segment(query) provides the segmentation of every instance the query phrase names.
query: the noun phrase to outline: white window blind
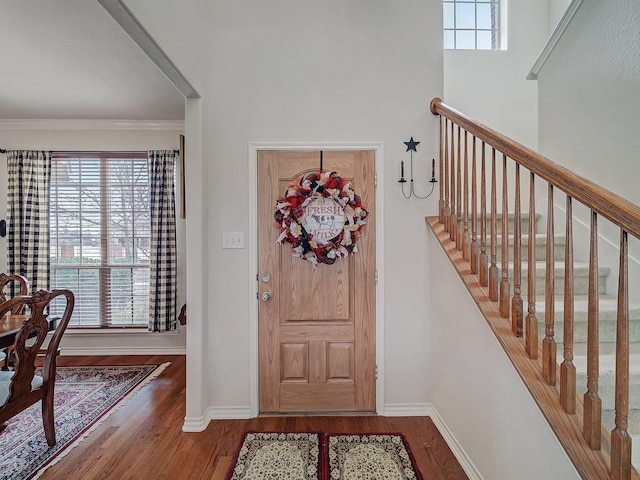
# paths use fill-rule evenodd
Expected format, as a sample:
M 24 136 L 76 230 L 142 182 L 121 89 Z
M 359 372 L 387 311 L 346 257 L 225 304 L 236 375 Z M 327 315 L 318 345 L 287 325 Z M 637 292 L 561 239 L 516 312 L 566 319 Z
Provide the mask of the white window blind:
M 148 326 L 150 221 L 149 206 L 149 182 L 146 152 L 132 153 L 109 153 L 53 154 L 50 197 L 51 259 L 51 288 L 67 288 L 75 292 L 76 302 L 71 327 Z

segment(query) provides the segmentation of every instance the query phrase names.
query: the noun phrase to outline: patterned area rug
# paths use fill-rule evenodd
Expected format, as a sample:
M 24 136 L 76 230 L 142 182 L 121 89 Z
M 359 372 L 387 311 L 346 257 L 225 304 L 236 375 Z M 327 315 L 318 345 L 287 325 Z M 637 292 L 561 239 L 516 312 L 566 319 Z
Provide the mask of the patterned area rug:
M 379 434 L 331 434 L 307 433 L 268 433 L 248 432 L 243 438 L 236 456 L 226 476 L 226 480 L 366 480 L 423 480 L 412 454 L 403 435 L 397 433 Z
M 361 435 L 345 434 L 327 434 L 325 439 L 327 462 L 327 478 L 332 480 L 361 479 L 380 480 L 384 479 L 405 480 L 422 480 L 422 476 L 417 468 L 412 454 L 403 435 L 399 434 L 365 434 Z
M 42 424 L 41 403 L 37 403 L 7 422 L 7 426 L 0 434 L 0 480 L 23 480 L 36 478 L 48 467 L 69 451 L 80 441 L 125 398 L 160 374 L 168 365 L 118 366 L 58 367 L 55 387 L 54 414 L 57 444 L 51 448 L 47 444 Z
M 235 458 L 225 480 L 255 480 L 259 479 L 280 480 L 320 480 L 320 433 L 258 433 L 250 432 L 245 434 Z

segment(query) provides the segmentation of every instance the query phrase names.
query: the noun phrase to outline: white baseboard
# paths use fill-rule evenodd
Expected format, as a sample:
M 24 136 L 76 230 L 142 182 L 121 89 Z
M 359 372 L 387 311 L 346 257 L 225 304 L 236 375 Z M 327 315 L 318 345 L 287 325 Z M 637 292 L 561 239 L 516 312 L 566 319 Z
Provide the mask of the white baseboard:
M 182 431 L 187 432 L 200 432 L 204 431 L 207 427 L 211 419 L 209 416 L 207 411 L 204 416 L 197 418 L 193 418 L 185 417 L 182 429 Z
M 430 416 L 431 410 L 431 404 L 421 403 L 407 403 L 405 404 L 384 404 L 384 411 L 379 414 L 385 416 Z
M 250 407 L 210 407 L 208 411 L 209 411 L 210 419 L 213 420 L 240 419 L 245 419 L 254 418 L 254 415 L 252 415 Z
M 200 432 L 206 429 L 211 420 L 249 419 L 255 417 L 251 413 L 250 407 L 209 407 L 203 416 L 198 418 L 190 418 L 186 417 L 182 429 L 185 432 Z
M 481 474 L 467 455 L 453 434 L 449 429 L 446 424 L 433 405 L 429 405 L 430 413 L 429 415 L 440 433 L 470 480 L 484 480 Z

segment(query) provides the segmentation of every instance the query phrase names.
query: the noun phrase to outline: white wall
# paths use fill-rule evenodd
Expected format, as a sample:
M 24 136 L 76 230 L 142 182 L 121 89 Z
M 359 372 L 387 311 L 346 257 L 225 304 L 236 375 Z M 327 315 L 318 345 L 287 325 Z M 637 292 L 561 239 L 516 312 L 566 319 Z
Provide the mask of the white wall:
M 385 256 L 378 268 L 384 272 L 385 289 L 381 294 L 386 324 L 382 354 L 385 401 L 395 404 L 427 405 L 428 379 L 412 375 L 427 368 L 429 351 L 425 318 L 427 282 L 424 272 L 428 265 L 424 243 L 424 214 L 435 211 L 435 201 L 403 200 L 397 185 L 400 159 L 407 159 L 404 143 L 411 136 L 423 142 L 415 158 L 418 176 L 427 179 L 430 159 L 436 155 L 434 118 L 427 112 L 429 99 L 442 93 L 441 9 L 439 0 L 405 2 L 401 8 L 393 1 L 311 2 L 284 0 L 272 3 L 220 1 L 210 5 L 199 20 L 206 32 L 205 57 L 198 60 L 207 67 L 205 88 L 199 89 L 203 99 L 187 109 L 187 179 L 196 182 L 187 194 L 188 299 L 191 303 L 191 286 L 203 289 L 198 295 L 193 327 L 188 337 L 187 420 L 250 411 L 255 368 L 251 363 L 252 302 L 256 301 L 250 266 L 256 253 L 255 239 L 248 238 L 245 250 L 222 250 L 222 231 L 249 231 L 258 219 L 250 217 L 250 170 L 255 168 L 248 155 L 251 142 L 297 143 L 318 145 L 341 142 L 381 144 L 384 154 L 378 174 L 379 188 L 385 190 L 378 214 L 385 227 Z M 175 12 L 171 9 L 144 12 L 132 9 L 150 23 L 148 30 L 154 32 Z M 163 36 L 163 49 L 189 55 L 193 54 L 177 45 L 184 41 Z M 185 9 L 199 9 L 199 1 L 186 3 Z M 193 137 L 202 139 L 200 144 L 193 146 Z M 191 153 L 197 150 L 202 158 L 194 158 Z M 192 338 L 193 331 L 206 337 Z
M 431 381 L 432 385 L 431 400 L 434 408 L 443 419 L 452 435 L 482 478 L 494 480 L 567 480 L 580 478 L 549 425 L 532 398 L 518 374 L 436 239 L 430 230 L 427 241 L 430 260 L 430 305 L 432 357 Z
M 503 0 L 502 5 L 507 7 L 508 22 L 507 49 L 495 51 L 444 50 L 444 70 L 445 92 L 444 101 L 461 112 L 531 148 L 536 149 L 538 140 L 537 97 L 537 87 L 534 82 L 527 81 L 526 77 L 550 33 L 547 0 Z
M 549 25 L 548 25 L 550 34 L 555 29 L 559 21 L 562 17 L 571 3 L 571 0 L 549 0 Z
M 122 0 L 131 13 L 145 29 L 180 72 L 189 82 L 194 89 L 199 92 L 205 88 L 205 81 L 206 67 L 202 60 L 206 46 L 206 18 L 203 13 L 209 0 L 187 0 L 178 2 L 173 0 L 155 0 L 151 2 L 144 0 Z
M 612 0 L 608 2 L 585 0 L 575 15 L 559 43 L 538 74 L 540 129 L 540 152 L 547 156 L 636 204 L 640 204 L 640 190 L 637 185 L 638 162 L 640 158 L 640 53 L 638 47 L 640 43 L 640 9 L 636 0 Z M 608 293 L 614 293 L 617 288 L 617 247 L 619 243 L 619 232 L 601 219 L 598 229 L 604 240 L 599 245 L 600 263 L 613 269 L 608 282 Z M 640 276 L 640 247 L 637 241 L 631 240 L 630 275 L 632 279 L 631 290 L 632 299 L 640 302 L 640 295 L 635 294 Z M 581 213 L 576 235 L 588 235 L 588 212 Z
M 424 243 L 424 213 L 435 212 L 435 201 L 404 200 L 398 188 L 399 160 L 407 157 L 403 143 L 411 136 L 422 141 L 414 158 L 421 178 L 428 176 L 430 159 L 436 155 L 435 120 L 428 112 L 429 99 L 442 93 L 442 60 L 439 0 L 406 1 L 400 9 L 395 1 L 305 2 L 286 0 L 266 3 L 257 0 L 245 2 L 216 1 L 208 17 L 206 115 L 208 123 L 204 148 L 207 163 L 203 172 L 208 186 L 206 219 L 209 261 L 207 291 L 210 310 L 208 347 L 209 360 L 205 381 L 210 389 L 210 405 L 219 410 L 249 406 L 251 386 L 250 342 L 251 302 L 255 302 L 254 271 L 250 271 L 251 256 L 256 254 L 255 239 L 249 238 L 246 250 L 221 250 L 222 231 L 248 231 L 258 219 L 250 217 L 248 171 L 255 168 L 247 154 L 250 142 L 299 142 L 305 144 L 348 142 L 381 142 L 385 153 L 377 182 L 385 191 L 378 218 L 384 222 L 385 255 L 379 268 L 384 274 L 384 342 L 383 349 L 385 402 L 395 404 L 426 404 L 429 379 L 413 373 L 427 369 L 429 356 L 428 319 L 425 320 L 428 260 Z
M 640 203 L 640 190 L 637 185 L 637 167 L 640 156 L 640 137 L 638 133 L 640 126 L 640 39 L 640 9 L 636 0 L 613 0 L 606 2 L 585 0 L 567 29 L 562 39 L 541 70 L 538 76 L 540 112 L 540 146 L 541 152 L 580 174 L 589 178 L 636 203 Z
M 103 121 L 57 121 L 53 120 L 35 121 L 19 121 L 1 120 L 0 125 L 0 146 L 4 149 L 22 149 L 64 151 L 143 151 L 151 149 L 174 149 L 179 147 L 179 135 L 183 133 L 178 121 L 163 125 L 164 130 L 156 130 L 162 122 L 143 122 L 144 129 L 118 130 L 117 122 Z M 80 333 L 67 330 L 61 344 L 67 354 L 100 354 L 127 353 L 147 354 L 163 352 L 170 353 L 184 353 L 186 340 L 185 329 L 181 328 L 176 332 L 161 334 L 152 334 L 148 332 L 130 333 L 116 332 Z M 178 266 L 178 303 L 180 307 L 186 301 L 185 276 L 185 235 L 184 220 L 177 219 L 177 238 L 179 251 Z M 6 155 L 0 154 L 0 218 L 6 218 L 7 164 Z M 0 238 L 0 271 L 6 271 L 7 237 Z M 156 124 L 149 128 L 150 123 Z

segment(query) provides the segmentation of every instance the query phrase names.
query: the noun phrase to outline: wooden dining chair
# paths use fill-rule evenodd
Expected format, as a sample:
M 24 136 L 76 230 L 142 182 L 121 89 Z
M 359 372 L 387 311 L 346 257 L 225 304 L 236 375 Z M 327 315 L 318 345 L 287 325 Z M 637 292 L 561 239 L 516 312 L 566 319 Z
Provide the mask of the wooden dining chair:
M 13 274 L 0 273 L 0 304 L 1 304 L 7 301 L 8 292 L 5 291 L 7 287 L 13 283 L 19 288 L 18 290 L 20 295 L 27 295 L 29 292 L 29 283 L 26 277 L 21 275 Z M 8 370 L 8 364 L 6 359 L 9 355 L 10 349 L 7 352 L 0 351 L 0 367 L 4 370 Z M 11 313 L 15 315 L 20 314 L 23 306 L 18 305 Z
M 51 447 L 56 444 L 54 421 L 54 391 L 58 350 L 62 336 L 68 324 L 74 308 L 74 294 L 68 290 L 57 290 L 49 291 L 41 290 L 31 295 L 18 296 L 8 300 L 0 305 L 0 318 L 17 307 L 29 307 L 23 324 L 16 336 L 12 353 L 15 357 L 14 371 L 0 371 L 0 425 L 38 401 L 42 401 L 42 415 L 45 434 L 48 443 Z M 44 310 L 56 297 L 66 297 L 66 303 L 64 311 L 59 320 L 46 348 L 42 370 L 36 376 L 36 359 L 49 330 L 47 315 Z
M 20 287 L 20 295 L 28 295 L 29 291 L 29 283 L 26 277 L 16 274 L 12 274 L 0 273 L 0 305 L 7 301 L 7 292 L 5 292 L 5 288 L 13 282 L 17 283 Z M 12 314 L 16 315 L 21 313 L 22 305 L 17 305 L 12 313 Z

